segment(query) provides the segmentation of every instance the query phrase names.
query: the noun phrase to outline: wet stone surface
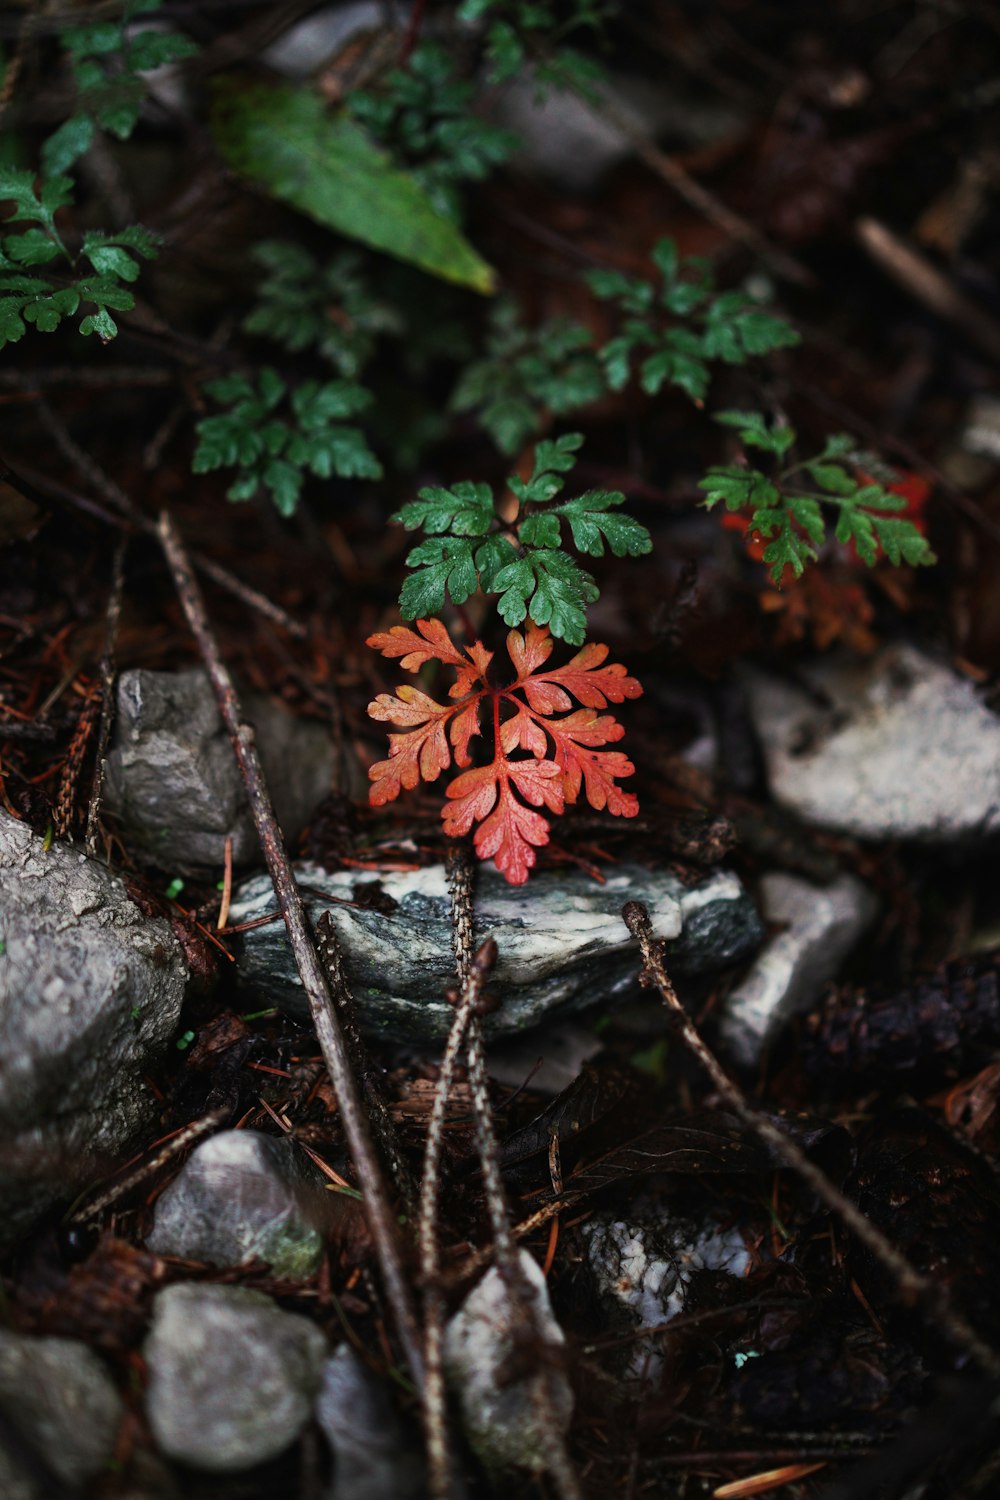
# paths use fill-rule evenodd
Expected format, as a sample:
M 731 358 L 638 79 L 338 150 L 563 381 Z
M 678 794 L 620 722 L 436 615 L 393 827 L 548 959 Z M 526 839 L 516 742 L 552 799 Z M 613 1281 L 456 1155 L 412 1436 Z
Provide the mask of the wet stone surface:
M 92 1175 L 94 1162 L 118 1158 L 155 1112 L 156 1101 L 142 1078 L 169 1041 L 179 1016 L 189 974 L 181 947 L 166 920 L 146 917 L 128 897 L 121 879 L 68 844 L 55 844 L 48 850 L 27 825 L 0 812 L 0 1134 L 4 1141 L 0 1180 L 5 1212 L 0 1217 L 0 1246 L 12 1242 L 38 1215 Z
M 124 1407 L 106 1365 L 93 1351 L 79 1341 L 62 1338 L 22 1336 L 6 1329 L 0 1330 L 0 1416 L 5 1424 L 55 1478 L 70 1486 L 81 1486 L 98 1475 L 111 1459 Z M 47 1500 L 50 1494 L 33 1463 L 29 1468 L 15 1452 L 7 1452 L 0 1443 L 0 1483 L 4 1500 Z
M 737 1226 L 724 1228 L 711 1219 L 672 1215 L 667 1207 L 637 1201 L 624 1219 L 609 1213 L 596 1216 L 581 1228 L 587 1245 L 587 1260 L 597 1296 L 612 1326 L 622 1331 L 655 1328 L 685 1311 L 692 1279 L 699 1271 L 721 1271 L 740 1278 L 745 1272 L 751 1259 Z M 624 1375 L 639 1379 L 656 1379 L 664 1361 L 652 1336 L 625 1345 L 611 1357 Z
M 172 1286 L 155 1297 L 152 1329 L 143 1350 L 150 1375 L 145 1404 L 157 1447 L 168 1457 L 215 1473 L 236 1473 L 279 1455 L 297 1439 L 311 1412 L 328 1347 L 321 1331 L 307 1318 L 281 1310 L 263 1293 L 235 1286 L 189 1284 Z
M 306 1279 L 316 1271 L 322 1255 L 323 1238 L 314 1221 L 321 1218 L 324 1198 L 321 1177 L 294 1142 L 249 1130 L 224 1131 L 199 1145 L 176 1178 L 157 1200 L 154 1225 L 146 1246 L 155 1252 L 227 1267 L 256 1259 L 268 1264 L 275 1277 Z
M 811 823 L 872 839 L 896 838 L 944 841 L 988 835 L 1000 830 L 1000 717 L 986 708 L 974 684 L 942 662 L 909 645 L 895 645 L 868 659 L 840 657 L 812 664 L 803 673 L 811 690 L 752 668 L 745 673 L 749 703 L 775 799 Z
M 490 1035 L 522 1031 L 550 1017 L 570 1014 L 635 991 L 639 966 L 637 947 L 621 919 L 621 908 L 628 899 L 645 903 L 657 934 L 670 940 L 667 959 L 677 975 L 715 972 L 754 953 L 764 932 L 754 905 L 735 874 L 717 871 L 687 888 L 672 874 L 621 864 L 608 868 L 603 885 L 577 871 L 542 872 L 523 887 L 514 887 L 490 869 L 478 872 L 475 899 L 477 941 L 493 934 L 500 952 L 492 983 L 504 1004 L 486 1023 Z M 330 874 L 306 864 L 295 869 L 313 922 L 329 909 L 336 926 L 364 1028 L 387 1039 L 431 1041 L 445 1037 L 454 1013 L 442 996 L 454 983 L 450 903 L 444 866 L 431 866 L 412 872 L 382 875 L 376 886 L 349 871 Z M 309 1012 L 280 919 L 242 934 L 237 968 L 243 987 L 261 1000 L 306 1019 Z M 235 925 L 276 911 L 268 877 L 254 877 L 236 890 L 229 920 Z
M 546 1467 L 546 1447 L 533 1389 L 534 1378 L 509 1379 L 511 1359 L 516 1349 L 515 1316 L 506 1284 L 498 1268 L 492 1268 L 469 1294 L 446 1328 L 444 1353 L 447 1378 L 456 1396 L 469 1444 L 487 1468 L 519 1467 L 541 1470 Z M 545 1343 L 556 1351 L 566 1340 L 551 1308 L 546 1281 L 534 1259 L 524 1250 L 518 1252 L 522 1274 L 535 1307 L 539 1331 Z M 574 1400 L 571 1385 L 554 1358 L 546 1360 L 549 1399 L 557 1426 L 566 1432 L 572 1416 Z M 524 1313 L 518 1314 L 517 1329 L 523 1328 Z
M 116 729 L 107 765 L 105 805 L 120 821 L 132 848 L 170 874 L 218 874 L 224 863 L 226 838 L 231 836 L 233 861 L 238 867 L 259 858 L 259 847 L 236 761 L 206 674 L 200 668 L 177 672 L 126 671 L 119 678 Z M 329 787 L 334 758 L 329 733 L 321 724 L 299 719 L 269 699 L 250 695 L 245 706 L 285 838 L 292 841 Z
M 825 888 L 785 872 L 771 872 L 760 881 L 760 898 L 765 918 L 780 928 L 758 955 L 747 974 L 725 999 L 719 1034 L 727 1055 L 745 1067 L 755 1066 L 770 1039 L 787 1019 L 810 1006 L 834 976 L 874 917 L 877 904 L 871 890 L 855 877 L 847 874 Z
M 336 1468 L 325 1500 L 421 1500 L 426 1488 L 419 1435 L 406 1432 L 393 1407 L 387 1387 L 376 1378 L 349 1344 L 342 1344 L 324 1366 L 322 1384 L 316 1407 L 316 1418 L 334 1454 Z

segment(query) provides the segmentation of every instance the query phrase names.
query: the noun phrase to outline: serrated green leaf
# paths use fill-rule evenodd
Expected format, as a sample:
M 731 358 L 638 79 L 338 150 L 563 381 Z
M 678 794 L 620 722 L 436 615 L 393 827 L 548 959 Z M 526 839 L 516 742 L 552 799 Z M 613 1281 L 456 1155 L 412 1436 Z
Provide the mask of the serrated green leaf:
M 514 550 L 513 542 L 507 536 L 493 535 L 486 538 L 476 550 L 474 557 L 479 574 L 480 588 L 485 593 L 496 592 L 495 579 L 500 570 L 511 561 Z
M 260 487 L 260 480 L 256 471 L 244 471 L 233 483 L 226 492 L 227 498 L 235 502 L 244 502 L 252 499 Z
M 842 543 L 854 541 L 858 554 L 867 566 L 874 566 L 877 560 L 878 546 L 871 517 L 866 512 L 844 507 L 839 515 L 835 531 L 836 539 Z
M 578 453 L 584 442 L 583 433 L 571 432 L 554 439 L 547 439 L 538 443 L 535 450 L 532 477 L 536 477 L 547 472 L 569 472 L 575 465 Z
M 135 299 L 133 293 L 116 282 L 105 277 L 101 276 L 81 279 L 75 286 L 81 300 L 94 302 L 101 308 L 110 307 L 120 311 L 131 311 L 135 305 Z
M 805 470 L 817 485 L 832 495 L 845 496 L 854 495 L 859 488 L 856 480 L 841 465 L 816 461 L 811 461 L 804 465 Z
M 232 169 L 252 179 L 272 196 L 285 201 L 325 226 L 416 265 L 434 275 L 488 294 L 494 290 L 494 273 L 452 223 L 436 212 L 427 196 L 411 176 L 397 170 L 353 122 L 327 113 L 319 96 L 306 88 L 257 86 L 244 90 L 231 84 L 218 87 L 211 125 L 218 146 Z
M 885 517 L 875 514 L 870 517 L 880 545 L 889 561 L 897 567 L 903 562 L 914 566 L 930 565 L 937 561 L 936 555 L 925 538 L 909 520 L 893 517 Z
M 666 381 L 682 390 L 694 401 L 702 401 L 707 393 L 710 378 L 708 368 L 701 357 L 699 340 L 676 329 L 665 336 L 664 346 L 643 360 L 640 369 L 640 383 L 646 394 L 657 394 Z
M 35 177 L 32 171 L 3 166 L 0 170 L 0 202 L 11 201 L 15 204 L 14 212 L 8 216 L 7 222 L 32 220 L 38 222 L 55 235 L 54 215 L 57 210 L 72 201 L 72 183 L 69 177 L 60 175 L 43 180 L 37 194 L 34 187 Z
M 270 493 L 273 501 L 280 514 L 286 517 L 293 515 L 299 501 L 303 480 L 301 469 L 295 465 L 278 458 L 272 458 L 264 467 L 261 473 L 261 480 Z
M 601 491 L 590 491 L 557 507 L 557 514 L 565 516 L 569 523 L 575 544 L 579 551 L 591 556 L 603 556 L 605 540 L 615 556 L 640 556 L 652 551 L 652 540 L 646 528 L 629 516 L 617 513 L 617 508 L 625 503 L 625 497 L 621 492 Z
M 373 399 L 370 392 L 352 381 L 342 380 L 321 384 L 316 381 L 306 381 L 293 392 L 291 405 L 304 431 L 315 431 L 323 428 L 331 422 L 355 415 L 369 408 Z
M 635 280 L 617 271 L 600 269 L 588 272 L 583 279 L 594 295 L 604 300 L 621 299 L 629 295 L 636 284 Z
M 806 533 L 817 546 L 821 546 L 825 538 L 825 526 L 819 502 L 811 497 L 786 496 L 785 505 L 794 520 Z
M 508 563 L 497 572 L 493 579 L 493 590 L 501 593 L 497 605 L 498 612 L 508 625 L 515 626 L 523 622 L 527 614 L 527 601 L 534 590 L 536 581 L 535 574 L 530 558 L 526 557 Z
M 326 479 L 332 477 L 375 479 L 381 477 L 382 469 L 360 429 L 346 426 L 334 426 L 318 432 L 292 435 L 286 449 L 286 458 L 299 467 L 308 467 L 315 476 Z
M 128 42 L 128 64 L 133 71 L 139 73 L 145 72 L 199 55 L 200 47 L 189 38 L 177 33 L 149 29 L 130 36 Z
M 553 512 L 540 512 L 527 517 L 518 528 L 519 539 L 523 545 L 542 548 L 558 548 L 561 541 L 561 526 L 558 518 Z
M 50 177 L 67 172 L 91 146 L 94 135 L 94 123 L 87 113 L 78 113 L 69 117 L 41 146 L 41 162 L 43 174 Z
M 743 443 L 781 456 L 795 443 L 796 431 L 790 427 L 768 426 L 766 419 L 761 413 L 730 410 L 714 414 L 713 419 L 721 424 L 736 428 Z
M 0 349 L 7 344 L 19 341 L 25 333 L 25 325 L 21 315 L 22 304 L 20 299 L 0 297 Z
M 64 317 L 71 316 L 77 309 L 80 300 L 75 287 L 56 290 L 47 295 L 41 295 L 23 305 L 22 314 L 25 321 L 34 325 L 42 332 L 52 332 L 56 330 Z
M 679 281 L 664 289 L 662 300 L 666 309 L 677 316 L 686 317 L 698 308 L 710 294 L 710 286 L 704 282 Z
M 679 257 L 676 244 L 671 238 L 662 238 L 653 249 L 650 257 L 659 271 L 665 285 L 669 287 L 676 279 L 679 267 Z
M 553 636 L 566 640 L 571 645 L 582 645 L 586 634 L 586 604 L 595 601 L 600 593 L 593 578 L 561 551 L 533 553 L 531 559 L 536 575 L 536 586 L 528 607 L 531 619 L 538 625 L 548 625 Z
M 203 388 L 205 393 L 222 404 L 231 405 L 238 401 L 252 399 L 254 394 L 253 387 L 247 378 L 241 375 L 229 375 L 205 382 Z
M 604 367 L 609 387 L 616 392 L 623 390 L 627 384 L 631 374 L 631 357 L 636 340 L 626 335 L 619 335 L 606 343 L 599 352 L 599 357 Z
M 494 520 L 493 491 L 488 484 L 464 481 L 455 484 L 450 490 L 440 487 L 427 487 L 421 490 L 417 500 L 408 503 L 391 517 L 411 530 L 421 527 L 431 534 L 450 532 L 456 535 L 482 536 L 488 532 Z
M 102 342 L 108 342 L 118 334 L 118 326 L 105 307 L 100 307 L 97 312 L 82 319 L 79 326 L 80 333 L 85 336 L 95 332 Z
M 699 503 L 709 509 L 721 501 L 725 503 L 727 510 L 735 511 L 749 505 L 767 507 L 777 502 L 780 497 L 777 487 L 759 471 L 741 466 L 714 466 L 708 470 L 706 477 L 698 482 L 698 487 L 707 491 L 705 499 Z
M 405 581 L 400 597 L 401 612 L 404 619 L 423 618 L 440 614 L 448 594 L 456 605 L 464 603 L 478 587 L 478 575 L 473 555 L 473 544 L 466 538 L 431 538 L 412 550 L 407 557 L 407 566 L 415 569 Z
M 899 511 L 907 509 L 909 503 L 905 496 L 899 495 L 884 489 L 880 484 L 873 484 L 862 487 L 857 487 L 851 503 L 855 505 L 861 505 L 871 509 L 883 511 Z
M 23 266 L 29 266 L 47 263 L 61 254 L 60 246 L 40 228 L 26 230 L 23 234 L 11 234 L 4 237 L 3 244 L 4 258 Z
M 121 49 L 123 38 L 123 28 L 120 22 L 111 21 L 64 28 L 61 33 L 60 42 L 74 60 L 94 56 L 107 56 Z

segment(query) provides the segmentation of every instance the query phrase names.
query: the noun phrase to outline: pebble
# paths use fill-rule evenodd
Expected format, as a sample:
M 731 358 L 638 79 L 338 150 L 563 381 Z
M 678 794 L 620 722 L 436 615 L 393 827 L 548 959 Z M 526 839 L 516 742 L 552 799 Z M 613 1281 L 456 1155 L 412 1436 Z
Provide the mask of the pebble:
M 766 761 L 768 777 L 775 799 L 807 822 L 873 840 L 898 839 L 943 842 L 982 837 L 1000 830 L 1000 718 L 985 706 L 974 683 L 943 662 L 907 644 L 898 643 L 861 662 L 853 657 L 826 658 L 808 667 L 804 674 L 812 690 L 751 668 L 746 674 L 749 705 Z
M 99 1475 L 112 1458 L 124 1407 L 106 1366 L 92 1350 L 80 1342 L 66 1338 L 25 1336 L 0 1328 L 0 1416 L 56 1478 L 71 1486 L 80 1486 Z M 23 1495 L 28 1500 L 45 1491 L 37 1475 L 19 1460 L 15 1451 L 0 1450 L 0 1477 L 6 1481 L 2 1492 L 6 1500 Z
M 250 1130 L 231 1130 L 220 1133 L 201 1143 L 156 1203 L 154 1227 L 146 1242 L 153 1252 L 229 1267 L 257 1258 L 267 1264 L 276 1278 L 307 1279 L 315 1273 L 322 1257 L 323 1237 L 315 1223 L 325 1203 L 320 1176 L 293 1141 Z
M 116 728 L 106 769 L 105 807 L 120 823 L 131 850 L 171 875 L 220 875 L 224 864 L 227 837 L 232 841 L 232 860 L 237 867 L 260 859 L 259 845 L 237 764 L 206 673 L 199 667 L 177 672 L 125 671 L 118 680 Z M 330 786 L 334 762 L 331 738 L 325 726 L 297 717 L 270 699 L 249 694 L 243 707 L 255 731 L 255 740 L 285 839 L 291 843 Z
M 513 1467 L 542 1471 L 549 1463 L 535 1387 L 541 1370 L 548 1383 L 549 1399 L 558 1429 L 565 1433 L 571 1420 L 575 1398 L 567 1376 L 552 1359 L 518 1378 L 510 1378 L 511 1357 L 521 1345 L 515 1337 L 513 1311 L 506 1284 L 498 1268 L 491 1268 L 472 1291 L 446 1327 L 444 1352 L 447 1378 L 460 1407 L 465 1433 L 473 1450 L 489 1470 Z M 544 1342 L 558 1350 L 566 1341 L 552 1311 L 546 1282 L 538 1265 L 526 1251 L 520 1249 L 518 1257 Z
M 146 1404 L 151 1428 L 158 1447 L 167 1457 L 215 1473 L 239 1472 L 277 1456 L 296 1440 L 309 1419 L 328 1349 L 322 1332 L 307 1318 L 281 1310 L 261 1292 L 234 1286 L 189 1284 L 170 1286 L 155 1297 L 152 1329 L 143 1348 L 149 1376 Z
M 777 1030 L 788 1018 L 809 1008 L 836 974 L 874 917 L 878 905 L 870 889 L 850 874 L 823 888 L 784 871 L 766 874 L 759 883 L 763 916 L 783 929 L 767 942 L 744 977 L 725 999 L 719 1037 L 729 1056 L 745 1067 L 754 1067 Z

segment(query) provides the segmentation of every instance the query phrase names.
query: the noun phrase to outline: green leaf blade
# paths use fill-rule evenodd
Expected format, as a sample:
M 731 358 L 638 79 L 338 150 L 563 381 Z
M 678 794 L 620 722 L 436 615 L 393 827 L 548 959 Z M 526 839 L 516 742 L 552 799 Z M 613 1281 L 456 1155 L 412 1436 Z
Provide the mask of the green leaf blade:
M 454 225 L 437 212 L 426 194 L 410 175 L 396 169 L 352 121 L 327 114 L 320 97 L 307 89 L 258 85 L 249 89 L 219 88 L 211 124 L 216 141 L 230 168 L 250 178 L 272 196 L 288 203 L 317 222 L 441 277 L 487 295 L 494 290 L 494 273 Z

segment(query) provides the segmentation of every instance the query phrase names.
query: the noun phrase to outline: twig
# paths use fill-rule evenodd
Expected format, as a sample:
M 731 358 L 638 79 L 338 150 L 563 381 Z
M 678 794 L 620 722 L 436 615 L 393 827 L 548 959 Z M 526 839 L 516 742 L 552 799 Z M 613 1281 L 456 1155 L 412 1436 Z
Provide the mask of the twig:
M 99 666 L 102 697 L 94 766 L 85 833 L 85 848 L 89 854 L 96 857 L 102 794 L 108 748 L 115 710 L 114 698 L 116 677 L 115 662 L 118 631 L 123 597 L 124 559 L 129 537 L 123 535 L 116 546 L 113 563 L 111 588 L 106 613 L 104 646 Z
M 492 1121 L 481 1016 L 494 1005 L 483 993 L 471 1009 L 466 1028 L 466 1042 L 469 1082 L 487 1211 L 490 1220 L 498 1267 L 505 1283 L 513 1315 L 533 1337 L 539 1350 L 544 1340 L 536 1299 L 525 1279 L 511 1224 L 502 1180 L 499 1151 Z M 531 1382 L 531 1396 L 540 1420 L 547 1469 L 562 1500 L 581 1500 L 581 1490 L 558 1422 L 550 1384 L 550 1371 L 541 1359 Z M 449 851 L 448 868 L 452 892 L 453 942 L 459 974 L 470 972 L 475 961 L 471 953 L 474 927 L 473 910 L 473 864 L 468 849 L 462 845 Z
M 154 538 L 158 536 L 156 524 L 140 512 L 117 485 L 99 470 L 106 482 L 114 488 L 119 498 L 111 501 L 116 512 L 122 499 L 127 508 L 119 514 L 110 513 L 98 503 L 28 465 L 2 454 L 0 463 L 17 479 L 82 510 L 106 524 L 121 528 L 129 524 L 139 531 Z M 300 639 L 308 638 L 308 630 L 272 601 L 196 550 L 191 554 L 197 569 L 255 611 Z M 50 430 L 67 457 L 78 467 L 77 455 L 90 463 L 88 457 L 74 442 L 66 430 L 43 401 L 39 401 L 36 409 L 40 414 L 44 405 L 56 424 Z
M 133 1169 L 103 1189 L 97 1196 L 71 1206 L 63 1222 L 69 1226 L 86 1224 L 99 1216 L 102 1212 L 157 1172 L 181 1151 L 223 1125 L 232 1111 L 226 1107 L 220 1107 L 177 1131 L 154 1156 L 141 1162 Z
M 232 896 L 233 870 L 233 842 L 231 834 L 226 834 L 224 849 L 224 866 L 222 887 L 219 911 L 216 921 L 216 931 L 222 931 L 227 927 Z
M 423 1290 L 425 1385 L 423 1412 L 428 1465 L 428 1487 L 432 1500 L 447 1500 L 453 1491 L 443 1354 L 444 1323 L 446 1307 L 441 1281 L 438 1211 L 445 1113 L 470 1018 L 481 997 L 497 953 L 495 941 L 489 937 L 468 963 L 440 1067 L 428 1128 L 421 1185 L 418 1230 Z
M 896 236 L 887 226 L 872 217 L 858 219 L 855 225 L 857 239 L 871 259 L 895 281 L 939 318 L 955 327 L 994 360 L 1000 359 L 1000 324 L 987 309 L 964 294 L 922 254 Z
M 326 970 L 332 996 L 344 1035 L 354 1072 L 361 1085 L 374 1136 L 404 1201 L 408 1214 L 412 1219 L 417 1207 L 417 1187 L 404 1154 L 398 1132 L 387 1102 L 382 1082 L 363 1039 L 358 1022 L 356 1001 L 344 971 L 342 946 L 331 913 L 325 910 L 317 925 L 317 950 Z
M 600 89 L 597 102 L 582 89 L 575 89 L 577 96 L 595 116 L 609 121 L 632 145 L 645 164 L 691 206 L 730 237 L 744 244 L 761 258 L 780 277 L 800 286 L 814 286 L 817 280 L 803 263 L 778 247 L 759 229 L 727 206 L 699 183 L 675 160 L 652 143 L 645 132 Z
M 1000 1376 L 1000 1357 L 952 1305 L 945 1290 L 918 1270 L 806 1154 L 794 1140 L 749 1104 L 738 1085 L 729 1077 L 701 1037 L 678 998 L 664 966 L 662 942 L 655 939 L 647 910 L 639 902 L 629 901 L 621 912 L 626 925 L 639 942 L 644 965 L 640 981 L 655 986 L 674 1017 L 681 1037 L 707 1073 L 719 1095 L 755 1136 L 831 1210 L 893 1278 L 899 1300 L 906 1306 L 919 1306 L 948 1341 L 971 1357 L 993 1378 Z
M 190 560 L 171 516 L 163 511 L 159 528 L 161 541 L 185 615 L 197 641 L 244 781 L 251 811 L 310 1009 L 319 1044 L 334 1088 L 353 1165 L 363 1192 L 363 1205 L 400 1341 L 417 1387 L 423 1386 L 423 1361 L 412 1298 L 402 1264 L 396 1224 L 351 1067 L 346 1044 L 330 996 L 329 987 L 310 934 L 302 899 L 295 881 L 258 756 L 253 728 L 244 721 L 242 707 L 211 630 Z

